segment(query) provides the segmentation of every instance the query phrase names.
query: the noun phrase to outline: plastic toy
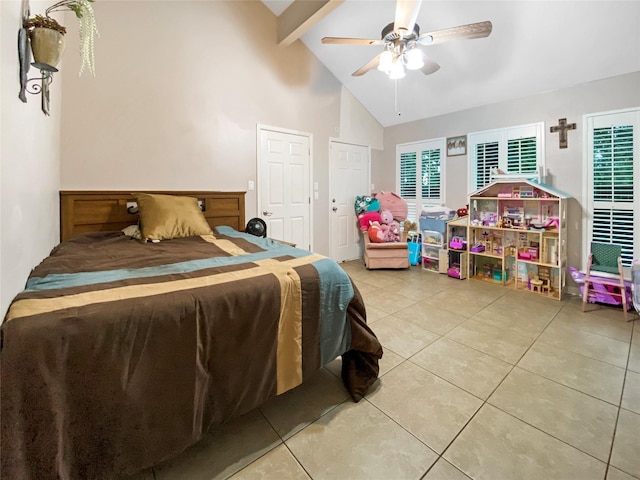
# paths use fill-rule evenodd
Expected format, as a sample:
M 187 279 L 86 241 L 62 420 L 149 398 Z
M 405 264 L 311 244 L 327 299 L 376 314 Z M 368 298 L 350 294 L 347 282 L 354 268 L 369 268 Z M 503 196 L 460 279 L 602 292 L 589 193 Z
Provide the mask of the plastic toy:
M 480 244 L 479 244 L 472 246 L 470 250 L 472 252 L 481 252 L 485 251 L 485 246 Z
M 461 265 L 457 263 L 453 263 L 448 269 L 447 273 L 449 277 L 460 279 L 461 277 L 460 266 Z
M 450 248 L 459 250 L 463 250 L 466 249 L 466 242 L 463 237 L 457 236 L 453 236 L 449 244 Z
M 598 302 L 613 305 L 620 305 L 622 304 L 620 296 L 611 295 L 616 292 L 617 288 L 615 285 L 605 285 L 595 283 L 597 284 L 593 284 L 593 289 L 589 296 L 589 302 L 592 303 Z M 584 280 L 585 274 L 570 266 L 567 267 L 567 268 L 572 278 L 579 285 L 581 296 L 584 292 Z M 632 282 L 625 280 L 625 287 L 627 290 L 627 302 L 629 307 L 632 307 Z M 598 276 L 592 274 L 590 278 L 598 278 Z

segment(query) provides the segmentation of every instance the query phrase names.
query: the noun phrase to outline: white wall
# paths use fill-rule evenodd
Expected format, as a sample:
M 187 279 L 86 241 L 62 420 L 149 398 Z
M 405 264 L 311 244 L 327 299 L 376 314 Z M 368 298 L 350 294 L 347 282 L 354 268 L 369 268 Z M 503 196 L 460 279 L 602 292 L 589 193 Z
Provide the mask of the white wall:
M 59 238 L 58 201 L 60 158 L 61 74 L 57 74 L 51 87 L 51 117 L 46 117 L 40 110 L 40 96 L 27 94 L 27 104 L 18 100 L 19 84 L 19 66 L 17 48 L 17 36 L 21 21 L 21 1 L 1 0 L 0 5 L 0 60 L 1 64 L 0 85 L 1 109 L 0 118 L 0 317 L 4 316 L 11 300 L 24 286 L 27 277 L 32 268 L 48 254 Z M 42 12 L 50 3 L 31 1 L 31 15 Z M 38 76 L 39 72 L 32 68 L 29 77 Z
M 565 192 L 573 197 L 569 203 L 568 248 L 568 264 L 580 268 L 582 260 L 582 230 L 583 198 L 582 185 L 584 173 L 583 166 L 583 133 L 582 116 L 585 114 L 640 106 L 640 72 L 580 85 L 570 88 L 515 100 L 481 107 L 391 127 L 385 129 L 384 151 L 375 156 L 372 171 L 373 181 L 383 189 L 395 189 L 395 150 L 396 144 L 432 138 L 462 135 L 472 132 L 526 124 L 543 121 L 545 125 L 545 136 L 547 176 L 547 183 Z M 467 204 L 467 162 L 471 155 L 446 158 L 446 206 L 458 208 Z M 577 129 L 568 132 L 568 149 L 558 149 L 558 134 L 549 132 L 550 126 L 557 125 L 559 118 L 567 118 L 568 123 L 577 123 Z
M 340 126 L 338 134 L 341 140 L 347 143 L 370 146 L 372 149 L 383 150 L 384 131 L 383 127 L 345 87 L 342 87 L 341 92 Z

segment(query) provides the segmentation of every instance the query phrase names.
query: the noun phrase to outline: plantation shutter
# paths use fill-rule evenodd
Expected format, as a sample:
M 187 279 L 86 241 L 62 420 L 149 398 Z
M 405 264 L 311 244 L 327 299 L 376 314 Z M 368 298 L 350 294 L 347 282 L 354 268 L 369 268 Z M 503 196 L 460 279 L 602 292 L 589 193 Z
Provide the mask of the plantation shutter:
M 444 165 L 442 161 L 445 139 L 443 138 L 418 143 L 397 145 L 397 175 L 398 181 L 397 192 L 407 203 L 409 220 L 415 221 L 419 218 L 423 204 L 444 204 Z
M 636 243 L 634 236 L 636 219 L 640 213 L 638 197 L 639 193 L 636 189 L 634 180 L 638 174 L 634 169 L 634 157 L 640 157 L 636 151 L 638 124 L 619 122 L 628 118 L 608 118 L 613 124 L 605 126 L 590 125 L 589 132 L 591 147 L 589 158 L 590 183 L 593 206 L 593 217 L 590 222 L 591 241 L 621 245 L 623 265 L 631 266 L 633 258 L 640 252 L 634 251 Z
M 497 171 L 511 175 L 520 175 L 524 178 L 536 177 L 539 172 L 544 175 L 544 123 L 539 123 L 474 133 L 468 134 L 468 143 L 474 156 L 468 167 L 469 182 L 468 187 L 470 193 L 486 186 L 492 181 L 492 173 Z
M 512 139 L 508 140 L 507 151 L 507 173 L 535 173 L 537 168 L 537 141 L 536 137 L 527 137 L 529 138 Z
M 422 151 L 422 160 L 421 183 L 422 187 L 421 196 L 423 200 L 434 200 L 439 201 L 441 197 L 441 186 L 440 163 L 440 158 L 441 154 L 440 149 Z
M 475 155 L 476 173 L 474 190 L 477 190 L 489 184 L 491 180 L 491 171 L 499 167 L 499 144 L 497 141 L 487 143 L 477 144 L 475 150 Z
M 400 153 L 400 173 L 399 178 L 400 184 L 399 193 L 401 197 L 407 201 L 408 211 L 408 217 L 415 219 L 416 217 L 417 181 L 417 151 Z

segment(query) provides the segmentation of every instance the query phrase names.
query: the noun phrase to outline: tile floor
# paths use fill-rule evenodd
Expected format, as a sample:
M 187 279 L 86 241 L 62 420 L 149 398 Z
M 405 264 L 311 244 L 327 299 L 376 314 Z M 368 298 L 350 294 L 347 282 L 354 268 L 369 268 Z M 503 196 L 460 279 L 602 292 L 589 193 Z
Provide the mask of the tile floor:
M 365 479 L 402 480 L 524 479 L 617 480 L 640 479 L 640 322 L 625 322 L 621 310 L 593 305 L 588 313 L 582 313 L 580 300 L 572 296 L 561 302 L 472 280 L 461 281 L 415 268 L 399 271 L 366 271 L 360 261 L 342 264 L 364 295 L 370 325 L 385 348 L 380 378 L 364 400 L 353 404 L 339 379 L 340 359 L 333 362 L 300 387 L 219 428 L 176 458 L 133 477 L 137 480 L 283 479 L 344 480 Z

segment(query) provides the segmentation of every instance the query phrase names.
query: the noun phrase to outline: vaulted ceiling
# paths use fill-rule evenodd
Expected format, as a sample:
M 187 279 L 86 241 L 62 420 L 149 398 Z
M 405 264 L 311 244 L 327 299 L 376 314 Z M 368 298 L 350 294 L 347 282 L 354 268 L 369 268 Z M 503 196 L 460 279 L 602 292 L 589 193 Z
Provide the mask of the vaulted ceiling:
M 422 33 L 488 20 L 493 24 L 492 34 L 487 38 L 453 41 L 441 44 L 421 47 L 427 56 L 442 67 L 430 76 L 418 71 L 409 72 L 405 78 L 394 81 L 378 70 L 373 70 L 363 76 L 355 77 L 351 75 L 383 50 L 383 46 L 365 45 L 329 45 L 320 43 L 324 36 L 380 39 L 381 29 L 394 20 L 396 4 L 393 0 L 262 0 L 282 21 L 294 9 L 315 4 L 326 9 L 322 14 L 312 16 L 297 29 L 286 26 L 290 31 L 289 42 L 299 37 L 306 45 L 383 126 L 388 126 L 559 89 L 640 70 L 640 1 L 563 1 L 557 0 L 511 1 L 440 1 L 424 0 L 417 19 Z

